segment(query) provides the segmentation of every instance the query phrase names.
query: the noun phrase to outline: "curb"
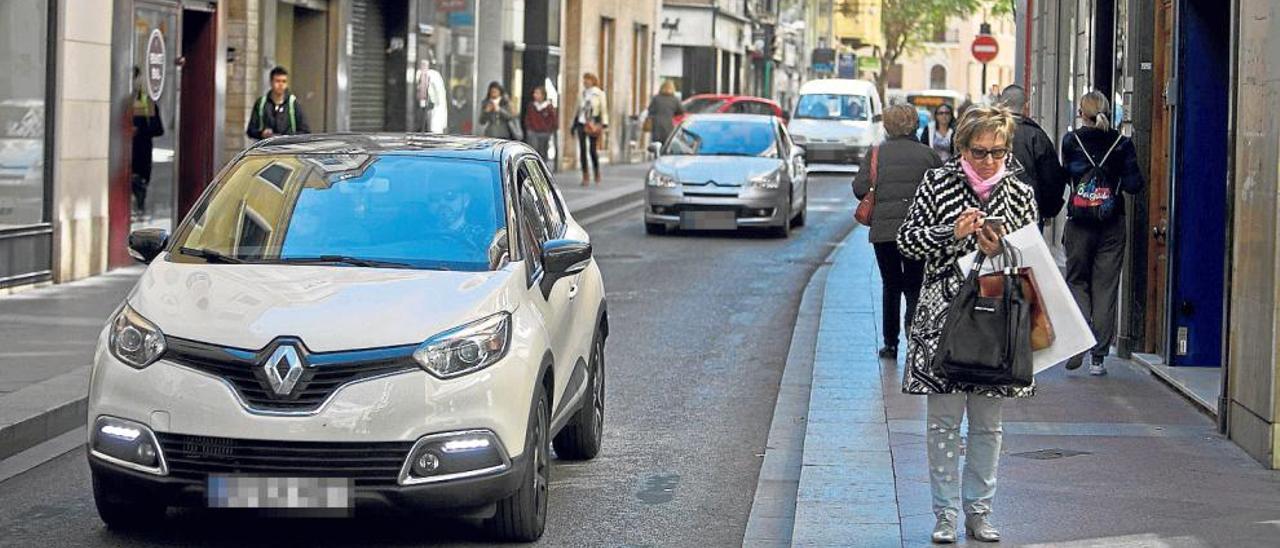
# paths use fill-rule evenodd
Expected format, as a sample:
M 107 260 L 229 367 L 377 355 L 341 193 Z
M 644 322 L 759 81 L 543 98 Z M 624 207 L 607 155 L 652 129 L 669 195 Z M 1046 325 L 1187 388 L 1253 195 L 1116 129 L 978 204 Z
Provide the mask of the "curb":
M 87 413 L 87 398 L 91 366 L 85 365 L 69 373 L 27 386 L 0 398 L 0 461 L 85 425 Z M 638 183 L 636 190 L 588 201 L 579 207 L 569 209 L 574 218 L 589 222 L 600 220 L 605 216 L 635 203 L 642 198 L 644 187 Z

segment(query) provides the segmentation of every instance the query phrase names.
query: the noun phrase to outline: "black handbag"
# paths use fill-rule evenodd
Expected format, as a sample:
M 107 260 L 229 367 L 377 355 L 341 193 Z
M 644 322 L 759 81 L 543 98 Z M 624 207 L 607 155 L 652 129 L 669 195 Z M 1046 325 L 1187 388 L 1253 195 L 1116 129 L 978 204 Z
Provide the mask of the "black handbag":
M 1004 277 L 1002 293 L 996 297 L 982 297 L 978 280 L 985 255 L 980 253 L 950 307 L 932 365 L 935 373 L 951 382 L 988 386 L 1005 386 L 1024 387 L 1032 385 L 1033 375 L 1031 336 L 1031 303 L 1027 300 L 1022 285 L 1027 282 L 1019 274 L 1020 258 L 1012 245 L 1005 242 L 1003 255 L 1004 268 L 998 272 Z

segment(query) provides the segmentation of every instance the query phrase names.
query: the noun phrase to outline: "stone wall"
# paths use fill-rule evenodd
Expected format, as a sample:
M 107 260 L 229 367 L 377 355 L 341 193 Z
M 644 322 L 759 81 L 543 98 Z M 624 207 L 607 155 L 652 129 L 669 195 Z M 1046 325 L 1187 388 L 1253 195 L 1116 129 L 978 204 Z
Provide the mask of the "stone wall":
M 54 189 L 54 279 L 60 283 L 86 277 L 103 272 L 107 266 L 108 200 L 108 160 L 113 2 L 100 0 L 65 0 L 58 3 L 58 22 L 56 67 L 57 87 L 55 117 Z
M 261 0 L 224 0 L 221 5 L 226 11 L 226 47 L 235 49 L 234 62 L 229 59 L 227 70 L 223 163 L 229 161 L 249 144 L 245 133 L 251 106 L 265 88 L 260 80 L 262 56 L 260 44 L 261 30 Z

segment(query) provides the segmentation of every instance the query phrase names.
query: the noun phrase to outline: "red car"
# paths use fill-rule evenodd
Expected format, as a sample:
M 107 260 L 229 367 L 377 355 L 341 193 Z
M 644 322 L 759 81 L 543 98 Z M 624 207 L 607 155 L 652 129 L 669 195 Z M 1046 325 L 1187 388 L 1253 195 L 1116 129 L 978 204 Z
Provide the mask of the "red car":
M 700 94 L 689 97 L 681 103 L 686 114 L 674 116 L 674 124 L 678 126 L 687 114 L 720 113 L 735 113 L 772 115 L 785 119 L 785 114 L 779 104 L 772 100 L 752 96 L 720 94 Z

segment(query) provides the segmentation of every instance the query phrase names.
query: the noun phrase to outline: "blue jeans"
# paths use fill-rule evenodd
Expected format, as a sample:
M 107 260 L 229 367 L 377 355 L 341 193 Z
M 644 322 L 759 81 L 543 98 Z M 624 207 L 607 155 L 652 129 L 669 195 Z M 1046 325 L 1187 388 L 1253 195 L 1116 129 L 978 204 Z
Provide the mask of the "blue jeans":
M 963 496 L 963 509 L 966 515 L 990 514 L 996 489 L 997 466 L 1002 442 L 1002 399 L 979 394 L 954 393 L 950 394 L 932 394 L 927 396 L 927 450 L 934 515 L 946 513 L 957 516 Z M 960 425 L 967 411 L 969 421 L 963 478 L 963 495 L 959 468 L 961 449 Z

